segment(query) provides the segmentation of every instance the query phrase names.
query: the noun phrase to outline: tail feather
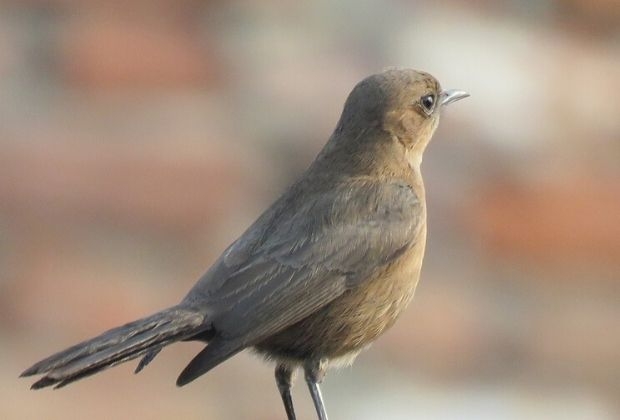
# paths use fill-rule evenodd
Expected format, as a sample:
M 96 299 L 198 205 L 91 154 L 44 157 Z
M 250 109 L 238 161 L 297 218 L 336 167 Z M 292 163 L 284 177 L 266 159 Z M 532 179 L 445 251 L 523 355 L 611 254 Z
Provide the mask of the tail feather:
M 53 385 L 58 388 L 112 366 L 143 356 L 148 363 L 164 346 L 192 336 L 205 329 L 204 314 L 181 307 L 172 307 L 150 316 L 108 331 L 99 336 L 76 345 L 42 360 L 23 372 L 21 376 L 28 376 L 40 374 L 46 374 L 43 378 L 33 384 L 32 388 L 37 389 Z M 141 363 L 143 368 L 147 363 Z
M 228 341 L 216 338 L 212 341 L 199 353 L 193 358 L 180 375 L 177 380 L 177 386 L 183 386 L 194 380 L 200 376 L 206 373 L 227 359 L 233 356 L 244 349 L 247 346 L 238 341 Z
M 155 348 L 157 349 L 152 349 L 143 356 L 136 368 L 134 372 L 136 374 L 140 372 L 142 370 L 158 355 L 161 350 L 161 348 Z

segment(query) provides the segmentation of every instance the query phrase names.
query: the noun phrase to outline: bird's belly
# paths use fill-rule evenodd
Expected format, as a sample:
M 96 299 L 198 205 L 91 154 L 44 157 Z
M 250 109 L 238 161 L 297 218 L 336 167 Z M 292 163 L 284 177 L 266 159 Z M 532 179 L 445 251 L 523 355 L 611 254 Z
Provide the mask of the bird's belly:
M 411 300 L 418 281 L 424 249 L 423 241 L 400 257 L 396 262 L 373 278 L 364 283 L 360 287 L 350 290 L 312 315 L 272 336 L 255 346 L 257 350 L 271 358 L 293 361 L 300 361 L 309 358 L 345 358 L 349 355 L 355 355 L 362 349 L 367 346 L 392 325 Z

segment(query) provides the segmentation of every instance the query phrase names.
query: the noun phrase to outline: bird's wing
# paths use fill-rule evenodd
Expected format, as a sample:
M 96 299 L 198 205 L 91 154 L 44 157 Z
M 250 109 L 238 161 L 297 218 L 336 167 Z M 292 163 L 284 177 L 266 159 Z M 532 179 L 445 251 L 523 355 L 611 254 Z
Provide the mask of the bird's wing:
M 366 181 L 348 181 L 320 194 L 300 196 L 286 203 L 286 196 L 266 213 L 231 246 L 188 296 L 207 306 L 213 329 L 221 339 L 236 341 L 241 338 L 245 345 L 250 345 L 304 318 L 339 296 L 346 290 L 358 285 L 371 276 L 374 271 L 387 264 L 411 246 L 416 240 L 422 217 L 422 203 L 411 186 L 401 182 L 383 183 Z

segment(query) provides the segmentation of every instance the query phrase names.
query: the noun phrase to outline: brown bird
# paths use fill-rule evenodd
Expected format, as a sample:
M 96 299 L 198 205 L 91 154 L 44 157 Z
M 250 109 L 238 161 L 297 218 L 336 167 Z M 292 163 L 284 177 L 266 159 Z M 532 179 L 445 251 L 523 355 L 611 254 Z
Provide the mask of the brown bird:
M 469 95 L 463 91 L 443 90 L 430 74 L 407 69 L 392 69 L 366 78 L 357 84 L 346 101 L 340 120 L 326 145 L 303 175 L 278 199 L 226 250 L 179 304 L 144 318 L 114 329 L 46 358 L 23 372 L 22 376 L 45 375 L 31 386 L 35 389 L 51 386 L 58 388 L 117 364 L 141 357 L 136 373 L 146 366 L 164 346 L 178 341 L 199 340 L 208 344 L 180 374 L 176 385 L 185 385 L 247 347 L 276 362 L 275 379 L 289 420 L 296 419 L 290 391 L 295 370 L 302 367 L 319 419 L 327 419 L 319 386 L 329 365 L 351 363 L 357 354 L 391 326 L 411 300 L 418 281 L 424 253 L 426 233 L 425 192 L 420 170 L 423 153 L 438 123 L 441 107 Z

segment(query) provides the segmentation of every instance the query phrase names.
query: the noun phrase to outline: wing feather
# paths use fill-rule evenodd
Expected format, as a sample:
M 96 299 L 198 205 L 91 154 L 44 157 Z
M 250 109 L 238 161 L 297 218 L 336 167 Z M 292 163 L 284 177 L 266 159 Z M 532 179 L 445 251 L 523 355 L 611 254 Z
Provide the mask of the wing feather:
M 359 285 L 372 276 L 374 271 L 384 266 L 415 242 L 423 214 L 421 202 L 413 189 L 403 182 L 381 183 L 364 180 L 354 180 L 313 194 L 298 190 L 289 191 L 233 244 L 199 282 L 186 299 L 208 307 L 212 324 L 219 337 L 247 346 L 306 317 L 350 289 Z

